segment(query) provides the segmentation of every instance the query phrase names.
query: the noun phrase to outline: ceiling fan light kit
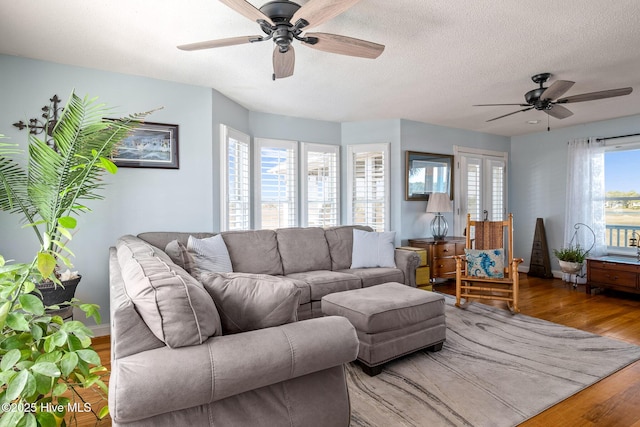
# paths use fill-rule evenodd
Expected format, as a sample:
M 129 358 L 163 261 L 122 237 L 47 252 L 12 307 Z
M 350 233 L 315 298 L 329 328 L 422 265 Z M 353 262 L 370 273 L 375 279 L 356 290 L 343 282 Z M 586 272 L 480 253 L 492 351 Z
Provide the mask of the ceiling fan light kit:
M 530 77 L 534 83 L 539 84 L 538 88 L 526 92 L 524 96 L 526 103 L 500 104 L 477 104 L 473 106 L 509 106 L 514 105 L 526 108 L 509 113 L 487 120 L 489 122 L 519 113 L 534 109 L 545 112 L 549 116 L 559 119 L 563 119 L 572 116 L 573 112 L 560 104 L 574 103 L 608 98 L 627 95 L 632 92 L 632 87 L 621 88 L 588 93 L 559 98 L 571 88 L 575 83 L 574 81 L 557 80 L 548 87 L 544 87 L 544 83 L 546 83 L 552 75 L 551 73 L 541 73 Z
M 270 40 L 274 41 L 273 64 L 273 80 L 292 76 L 295 64 L 295 52 L 292 44 L 294 39 L 300 41 L 302 45 L 310 47 L 327 52 L 372 59 L 376 58 L 384 51 L 384 46 L 372 42 L 334 34 L 322 33 L 303 33 L 303 31 L 321 24 L 345 11 L 360 0 L 311 0 L 302 6 L 287 0 L 277 0 L 266 3 L 258 9 L 245 0 L 219 0 L 223 3 L 249 19 L 258 23 L 265 36 L 244 36 L 193 43 L 178 46 L 179 49 L 188 51 L 206 49 Z

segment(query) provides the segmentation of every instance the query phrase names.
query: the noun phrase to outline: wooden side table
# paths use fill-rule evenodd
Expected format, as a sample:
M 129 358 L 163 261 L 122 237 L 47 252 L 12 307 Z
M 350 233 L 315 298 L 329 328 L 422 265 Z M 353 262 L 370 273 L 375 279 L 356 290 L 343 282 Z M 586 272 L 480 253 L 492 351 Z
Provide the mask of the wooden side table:
M 443 239 L 434 240 L 433 238 L 417 239 L 408 239 L 409 246 L 423 248 L 427 250 L 427 261 L 430 273 L 430 279 L 432 282 L 436 279 L 455 279 L 455 255 L 463 255 L 466 243 L 465 237 L 448 236 Z

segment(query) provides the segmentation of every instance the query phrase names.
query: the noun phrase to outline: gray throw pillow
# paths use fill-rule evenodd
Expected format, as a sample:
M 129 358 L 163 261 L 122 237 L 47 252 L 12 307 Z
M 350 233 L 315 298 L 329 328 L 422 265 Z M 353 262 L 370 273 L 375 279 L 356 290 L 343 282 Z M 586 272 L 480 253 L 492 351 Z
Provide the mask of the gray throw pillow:
M 133 303 L 140 316 L 155 336 L 169 347 L 174 348 L 201 344 L 212 336 L 221 335 L 222 328 L 218 312 L 212 299 L 201 283 L 171 262 L 170 258 L 159 249 L 149 251 L 149 245 L 134 236 L 122 236 L 116 244 L 118 261 L 127 294 Z
M 300 291 L 291 280 L 267 275 L 243 273 L 205 273 L 199 275 L 199 279 L 213 300 L 220 315 L 223 330 L 223 334 L 236 333 L 276 326 L 297 321 L 297 311 L 299 304 Z
M 173 240 L 166 245 L 165 250 L 167 254 L 175 264 L 179 266 L 189 273 L 193 273 L 195 265 L 195 262 L 192 256 L 188 251 L 184 244 L 177 240 Z

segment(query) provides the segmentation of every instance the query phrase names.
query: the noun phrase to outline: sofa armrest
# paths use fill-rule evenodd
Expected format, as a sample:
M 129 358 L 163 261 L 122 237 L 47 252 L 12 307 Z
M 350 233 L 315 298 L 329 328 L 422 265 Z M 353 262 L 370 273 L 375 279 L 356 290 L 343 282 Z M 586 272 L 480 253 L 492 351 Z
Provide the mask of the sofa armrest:
M 399 249 L 395 249 L 395 259 L 396 267 L 403 271 L 404 277 L 404 284 L 409 286 L 416 287 L 416 270 L 420 263 L 421 259 L 419 255 L 412 251 L 403 250 Z
M 355 330 L 346 318 L 331 316 L 292 323 L 276 327 L 230 335 L 212 337 L 201 345 L 174 349 L 163 347 L 135 354 L 113 361 L 110 382 L 109 405 L 114 422 L 130 422 L 160 414 L 205 404 L 234 395 L 326 369 L 352 361 L 357 357 L 359 345 Z

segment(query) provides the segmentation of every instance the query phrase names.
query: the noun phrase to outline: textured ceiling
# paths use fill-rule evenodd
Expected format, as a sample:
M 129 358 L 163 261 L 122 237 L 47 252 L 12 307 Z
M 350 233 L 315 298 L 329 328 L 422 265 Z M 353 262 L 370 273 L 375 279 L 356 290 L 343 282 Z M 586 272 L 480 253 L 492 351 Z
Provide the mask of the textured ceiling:
M 198 85 L 214 88 L 252 111 L 340 122 L 401 118 L 445 126 L 509 136 L 546 130 L 547 115 L 533 110 L 488 123 L 488 119 L 517 110 L 519 107 L 471 107 L 478 103 L 521 103 L 525 92 L 536 87 L 529 76 L 550 71 L 554 78 L 577 82 L 565 96 L 627 86 L 635 88 L 630 96 L 568 105 L 575 115 L 564 120 L 550 119 L 550 126 L 557 128 L 640 113 L 640 0 L 599 1 L 595 0 L 362 0 L 343 14 L 311 30 L 349 36 L 383 44 L 387 47 L 379 59 L 372 60 L 327 53 L 295 44 L 296 64 L 294 76 L 272 82 L 271 41 L 192 52 L 177 50 L 176 45 L 219 38 L 261 34 L 257 25 L 216 0 L 175 1 L 171 0 L 0 0 L 0 53 Z M 265 2 L 250 0 L 258 8 Z M 528 120 L 542 120 L 533 126 Z

